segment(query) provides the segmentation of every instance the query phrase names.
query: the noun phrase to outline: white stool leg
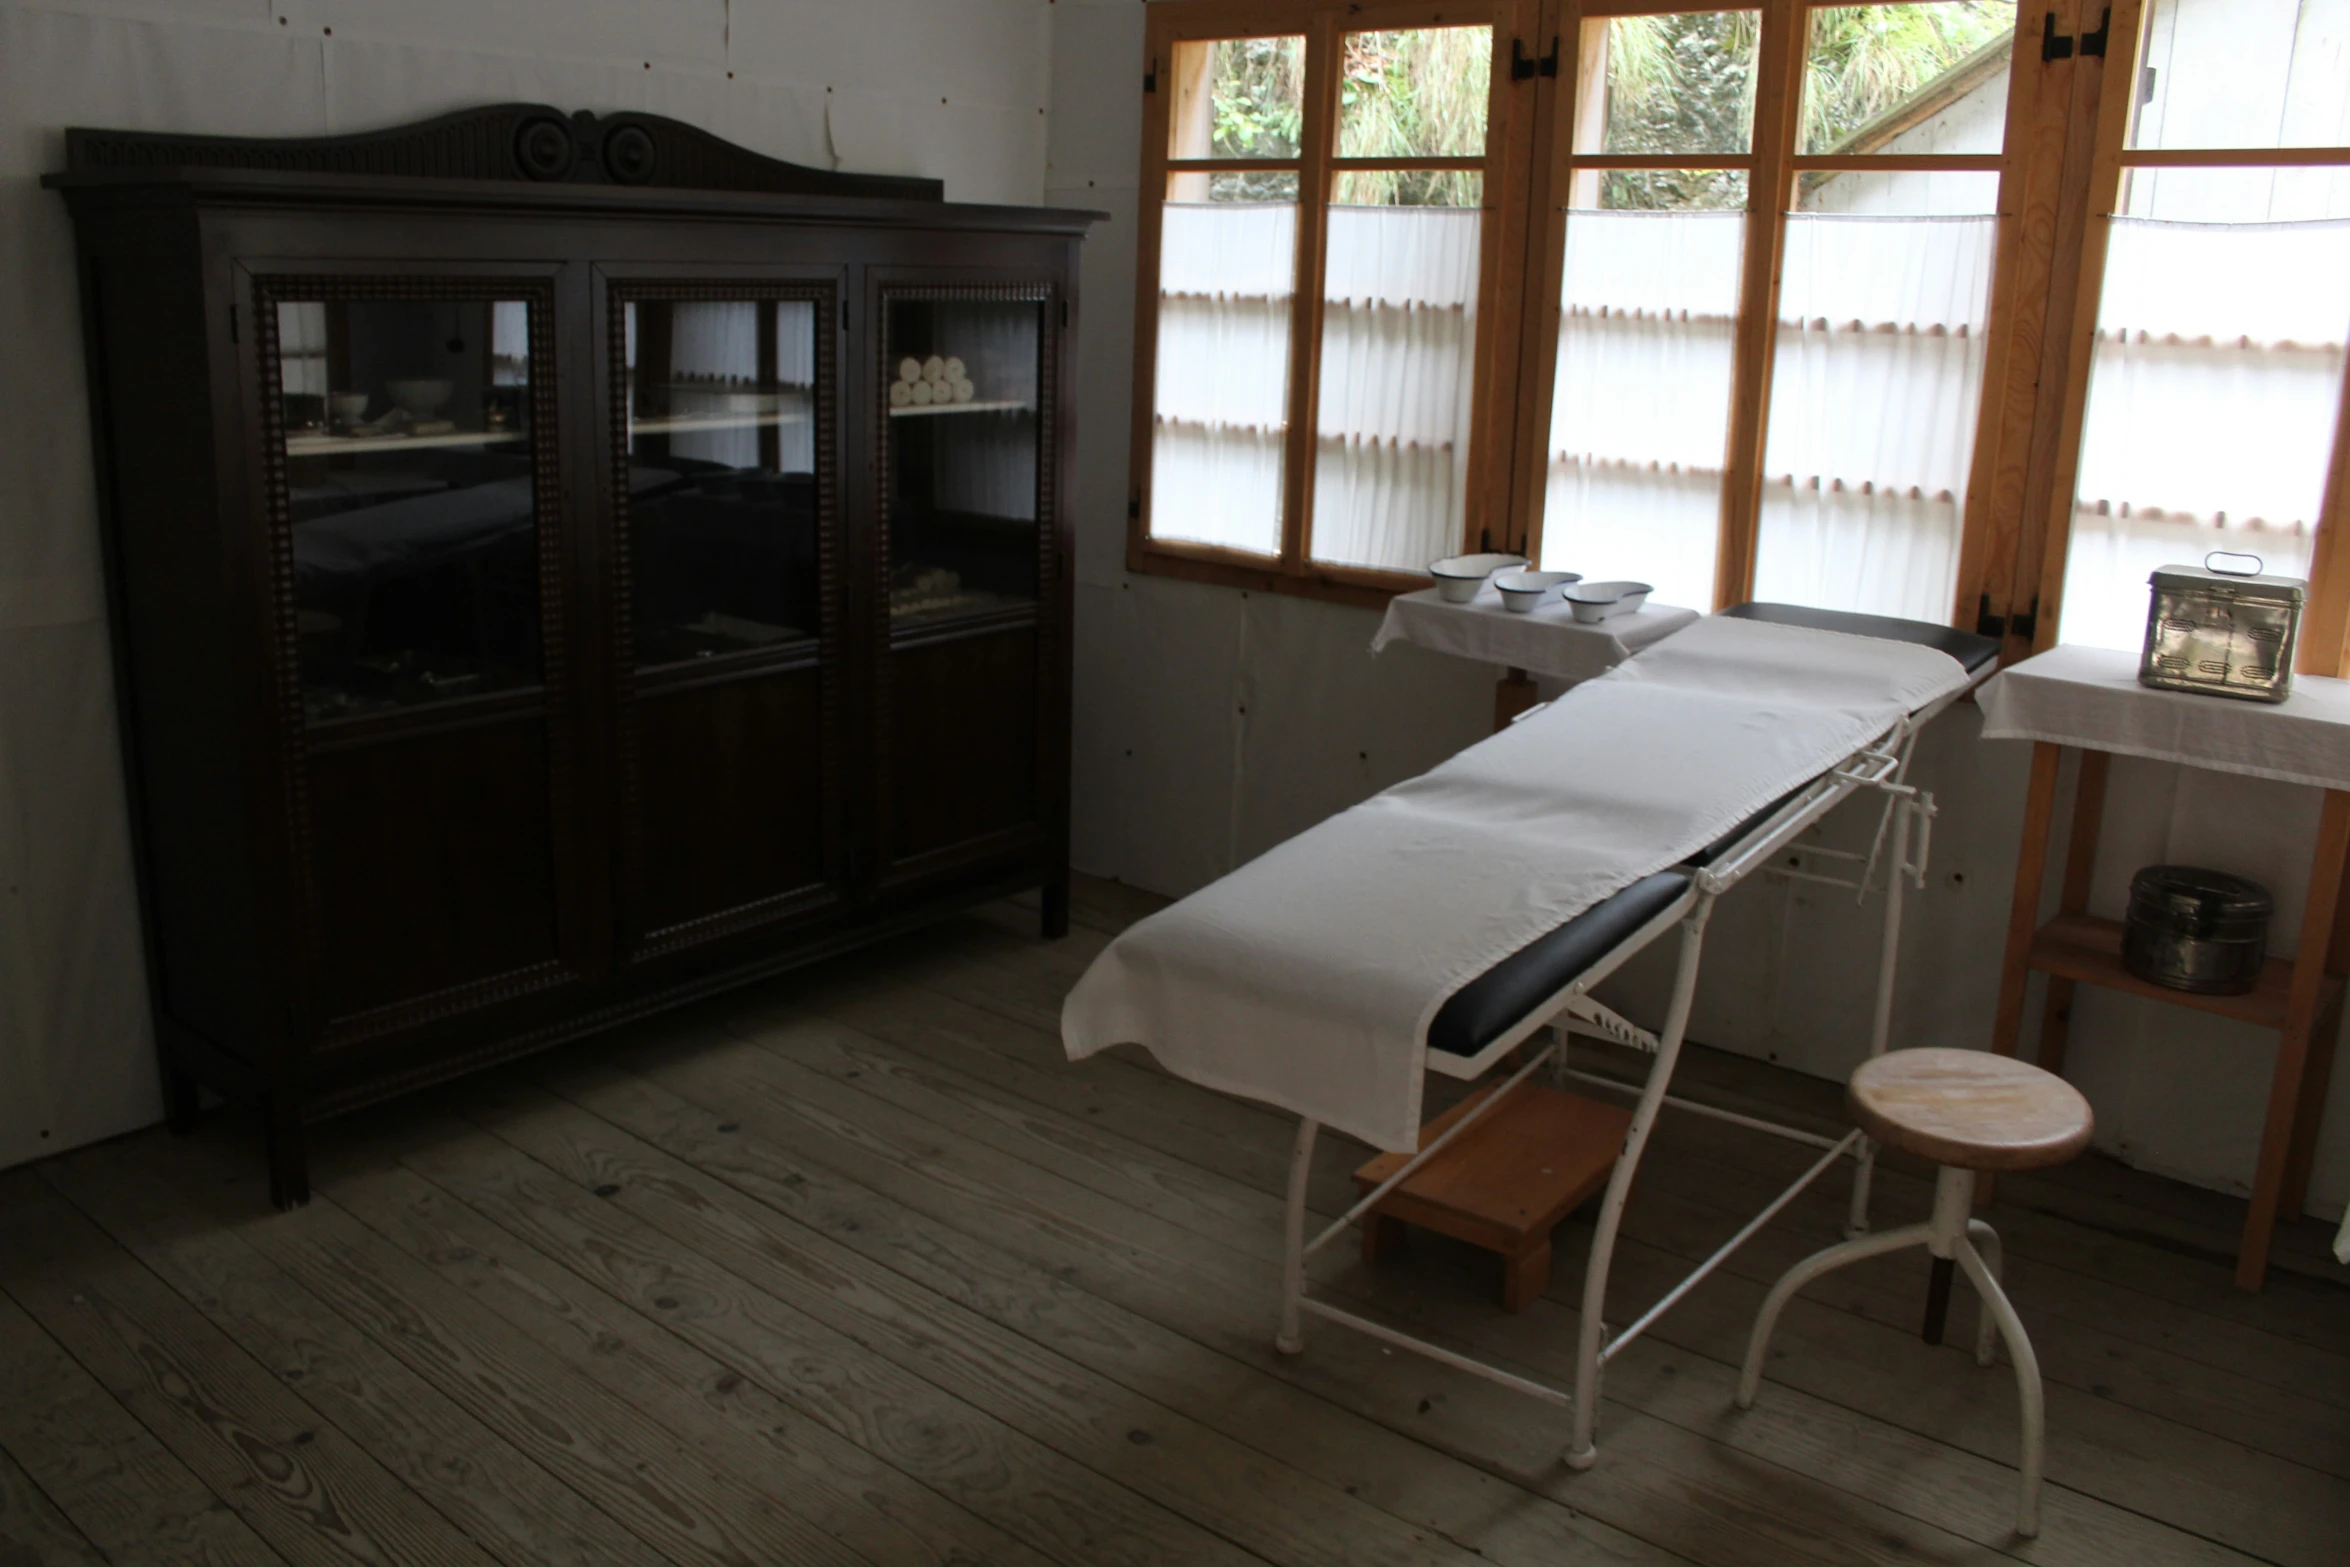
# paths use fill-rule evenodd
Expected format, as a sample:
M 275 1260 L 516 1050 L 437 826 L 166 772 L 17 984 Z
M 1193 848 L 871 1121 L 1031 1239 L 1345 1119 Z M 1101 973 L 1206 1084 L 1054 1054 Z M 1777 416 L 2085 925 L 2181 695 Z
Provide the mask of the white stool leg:
M 1775 1284 L 1758 1313 L 1749 1342 L 1736 1397 L 1738 1408 L 1750 1408 L 1754 1399 L 1768 1342 L 1778 1317 L 1788 1300 L 1814 1279 L 1837 1268 L 1879 1254 L 1927 1243 L 1933 1230 L 1930 1224 L 1920 1223 L 1868 1235 L 1829 1247 L 1797 1263 Z
M 1984 1257 L 1990 1277 L 2003 1286 L 2003 1255 L 2002 1244 L 1995 1229 L 1984 1220 L 1972 1219 L 1967 1226 L 1967 1238 Z M 1977 1365 L 1987 1367 L 1994 1363 L 1998 1329 L 1994 1314 L 1986 1307 L 1978 1311 L 1978 1327 L 1975 1352 Z
M 1843 1233 L 1847 1239 L 1855 1239 L 1868 1233 L 1870 1226 L 1869 1215 L 1873 1170 L 1877 1149 L 1875 1142 L 1864 1137 L 1860 1143 L 1856 1159 L 1847 1220 Z
M 1957 1247 L 1957 1260 L 1982 1298 L 1984 1309 L 2006 1341 L 2017 1375 L 2022 1426 L 2020 1464 L 2020 1487 L 2016 1531 L 2021 1536 L 2035 1536 L 2039 1530 L 2039 1504 L 2045 1440 L 2043 1391 L 2035 1353 L 2020 1321 L 2005 1293 L 1973 1246 L 1963 1239 Z
M 1283 1354 L 1295 1355 L 1303 1351 L 1299 1303 L 1304 1287 L 1304 1227 L 1312 1155 L 1318 1132 L 1318 1122 L 1302 1118 L 1293 1150 L 1285 1216 L 1285 1246 L 1280 1323 L 1274 1346 Z

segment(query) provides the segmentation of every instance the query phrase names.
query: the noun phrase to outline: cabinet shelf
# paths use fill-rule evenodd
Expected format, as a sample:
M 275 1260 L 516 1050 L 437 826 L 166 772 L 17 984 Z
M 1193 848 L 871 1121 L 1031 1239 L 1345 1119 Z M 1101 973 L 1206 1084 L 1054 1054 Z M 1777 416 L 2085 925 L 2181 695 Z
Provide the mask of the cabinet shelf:
M 2281 1030 L 2286 1021 L 2293 963 L 2280 957 L 2269 957 L 2253 990 L 2239 995 L 2207 995 L 2175 990 L 2140 979 L 2122 964 L 2123 924 L 2086 915 L 2061 915 L 2041 927 L 2032 941 L 2028 967 L 2058 977 Z M 2326 975 L 2318 1011 L 2322 1014 L 2344 981 Z
M 770 412 L 700 416 L 680 416 L 630 421 L 630 435 L 687 433 L 755 428 L 778 428 L 810 422 L 806 413 L 783 414 Z
M 1033 411 L 1030 404 L 1021 399 L 909 406 L 893 406 L 888 410 L 892 418 L 929 416 L 1004 411 Z
M 523 432 L 456 431 L 430 435 L 288 435 L 284 448 L 288 457 L 482 446 L 515 442 L 525 439 Z

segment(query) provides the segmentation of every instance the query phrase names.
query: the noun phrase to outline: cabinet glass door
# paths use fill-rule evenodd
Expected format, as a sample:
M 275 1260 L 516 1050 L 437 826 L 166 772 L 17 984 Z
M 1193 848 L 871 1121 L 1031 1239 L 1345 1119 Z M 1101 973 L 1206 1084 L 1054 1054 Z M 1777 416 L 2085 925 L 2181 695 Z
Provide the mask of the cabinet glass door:
M 1045 287 L 887 285 L 881 294 L 888 651 L 882 678 L 880 834 L 884 884 L 960 872 L 980 861 L 1030 851 L 1039 829 L 1041 696 L 1047 660 L 1038 602 L 1050 594 L 1052 425 L 1051 340 Z
M 896 297 L 886 306 L 886 366 L 894 376 L 888 388 L 889 613 L 893 633 L 924 623 L 1033 606 L 1038 594 L 1039 392 L 1043 304 L 1039 299 Z
M 453 278 L 269 278 L 262 280 L 262 428 L 277 458 L 271 494 L 285 594 L 279 606 L 302 796 L 306 914 L 321 973 L 316 1005 L 326 1047 L 355 1044 L 579 979 L 574 868 L 560 847 L 574 794 L 565 766 L 574 744 L 553 619 L 554 433 L 534 399 L 551 381 L 552 284 Z
M 281 299 L 275 308 L 282 434 L 304 713 L 313 723 L 532 685 L 540 680 L 540 608 L 532 427 L 529 305 L 524 299 Z
M 832 451 L 834 293 L 829 285 L 622 286 L 614 300 L 614 415 L 618 428 L 629 657 L 624 708 L 626 943 L 639 961 L 833 904 L 841 877 L 836 681 L 838 673 Z

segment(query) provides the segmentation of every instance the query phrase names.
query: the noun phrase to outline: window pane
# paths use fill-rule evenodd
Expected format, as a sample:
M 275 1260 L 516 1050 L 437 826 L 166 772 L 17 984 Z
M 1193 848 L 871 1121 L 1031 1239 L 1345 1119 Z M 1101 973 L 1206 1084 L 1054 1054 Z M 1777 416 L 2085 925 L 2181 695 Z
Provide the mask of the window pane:
M 2179 223 L 2116 219 L 2111 226 L 2062 607 L 2062 640 L 2135 650 L 2142 644 L 2150 571 L 2170 563 L 2199 563 L 2213 549 L 2259 554 L 2270 572 L 2307 576 L 2343 377 L 2345 328 L 2350 325 L 2350 221 L 2268 224 Z
M 1491 75 L 1492 29 L 1457 27 L 1346 34 L 1344 39 L 1343 74 L 1340 89 L 1339 157 L 1483 157 Z
M 1234 158 L 1297 159 L 1302 125 L 1304 41 L 1301 35 L 1188 42 L 1175 45 L 1169 155 L 1175 158 Z
M 2003 147 L 2011 48 L 2018 9 L 2012 0 L 1931 0 L 1927 3 L 1828 7 L 1812 12 L 1805 64 L 1801 151 L 1807 154 L 1955 154 L 1999 152 Z
M 1759 34 L 1759 12 L 1736 10 L 1609 18 L 1605 22 L 1605 47 L 1590 52 L 1578 92 L 1574 144 L 1575 152 L 1644 155 L 1748 152 L 1751 148 L 1754 71 Z
M 2267 223 L 2350 217 L 2350 166 L 2249 168 L 2125 168 L 2118 210 L 2129 216 L 2183 222 Z
M 1712 599 L 1746 215 L 1723 211 L 1577 210 L 1567 216 L 1561 328 L 1551 424 L 1541 564 L 1598 578 L 1648 581 L 1659 602 L 1707 608 Z
M 540 672 L 539 572 L 529 386 L 528 307 L 524 301 L 382 299 L 284 302 L 277 310 L 286 474 L 305 712 L 313 722 L 535 684 Z
M 1153 538 L 1212 544 L 1269 556 L 1279 554 L 1298 210 L 1295 175 L 1265 199 L 1204 174 L 1173 175 L 1162 219 L 1149 529 Z
M 1427 174 L 1343 174 L 1330 212 L 1312 555 L 1326 562 L 1413 571 L 1457 550 L 1461 539 L 1472 394 L 1475 305 L 1482 234 L 1481 175 L 1452 171 L 1431 188 Z
M 815 434 L 816 306 L 807 300 L 743 301 L 630 301 L 624 310 L 630 452 L 629 539 L 635 660 L 640 668 L 779 646 L 819 635 Z
M 1877 216 L 1802 211 L 1788 217 L 1779 323 L 1766 445 L 1755 593 L 1758 598 L 1940 622 L 1952 613 L 1966 489 L 1982 388 L 1988 303 L 1997 232 L 1996 216 L 1922 216 L 1903 212 L 1902 185 L 1911 179 L 1920 205 L 1932 192 L 1928 175 L 1907 171 L 1875 177 Z M 1996 193 L 1995 176 L 1977 176 L 1985 202 Z
M 2152 0 L 2146 19 L 2145 65 L 2132 131 L 2132 146 L 2159 149 L 2350 145 L 2350 7 L 2333 0 Z

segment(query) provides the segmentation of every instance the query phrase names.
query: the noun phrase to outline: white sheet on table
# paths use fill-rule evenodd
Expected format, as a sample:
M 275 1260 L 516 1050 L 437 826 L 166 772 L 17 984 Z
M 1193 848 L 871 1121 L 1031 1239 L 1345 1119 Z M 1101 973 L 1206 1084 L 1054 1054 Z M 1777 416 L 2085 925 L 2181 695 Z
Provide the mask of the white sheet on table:
M 2278 704 L 2155 689 L 2137 683 L 2138 654 L 2085 646 L 2061 645 L 2007 669 L 1986 684 L 1980 695 L 1985 739 L 2022 739 L 2069 745 L 2330 789 L 2350 789 L 2350 681 L 2297 675 L 2287 701 Z
M 1454 990 L 1532 940 L 1636 880 L 1683 859 L 1967 678 L 1957 662 L 1929 648 L 1714 616 L 1668 638 L 1432 771 L 1323 822 L 1122 934 L 1095 961 L 1063 1007 L 1063 1041 L 1073 1060 L 1118 1043 L 1142 1043 L 1172 1072 L 1206 1086 L 1270 1102 L 1394 1151 L 1416 1147 L 1427 1024 Z
M 1564 599 L 1552 598 L 1527 614 L 1508 611 L 1495 587 L 1487 582 L 1473 599 L 1463 604 L 1445 603 L 1435 588 L 1393 597 L 1371 645 L 1375 653 L 1398 640 L 1437 651 L 1577 682 L 1597 676 L 1641 649 L 1694 623 L 1699 616 L 1692 610 L 1651 603 L 1638 612 L 1593 624 L 1577 623 Z

